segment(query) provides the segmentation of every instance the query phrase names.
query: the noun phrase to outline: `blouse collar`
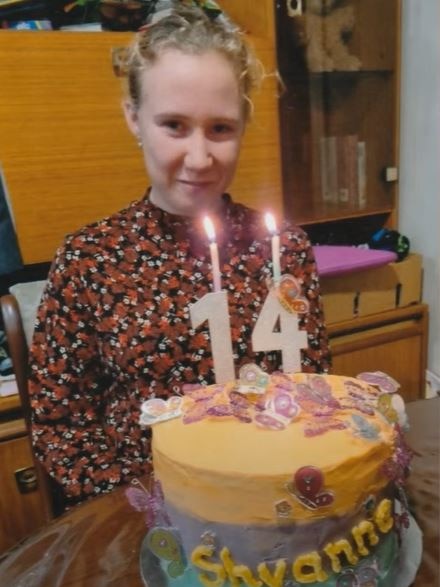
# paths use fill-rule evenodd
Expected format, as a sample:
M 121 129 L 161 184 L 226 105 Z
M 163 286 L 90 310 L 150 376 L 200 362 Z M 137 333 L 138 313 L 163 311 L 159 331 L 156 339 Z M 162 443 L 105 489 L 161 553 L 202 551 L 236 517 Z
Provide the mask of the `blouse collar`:
M 239 249 L 248 248 L 259 232 L 259 225 L 261 221 L 261 217 L 258 213 L 243 206 L 234 203 L 230 195 L 225 193 L 222 197 L 222 204 L 219 211 L 215 216 L 211 216 L 216 232 L 216 241 L 219 246 L 220 255 L 229 246 Z M 188 247 L 195 256 L 208 255 L 208 239 L 203 226 L 202 217 L 189 217 L 170 213 L 158 207 L 149 200 L 147 192 L 144 200 L 146 217 L 154 220 L 160 230 L 164 234 L 169 234 L 179 246 Z

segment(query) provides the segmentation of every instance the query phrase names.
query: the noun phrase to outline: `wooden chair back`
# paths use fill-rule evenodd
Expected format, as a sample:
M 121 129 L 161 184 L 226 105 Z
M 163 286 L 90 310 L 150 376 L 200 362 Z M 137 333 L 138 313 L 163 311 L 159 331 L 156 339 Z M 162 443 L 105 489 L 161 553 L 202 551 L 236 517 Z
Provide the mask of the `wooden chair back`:
M 0 304 L 6 338 L 17 384 L 18 391 L 22 407 L 23 415 L 25 421 L 32 453 L 40 491 L 42 496 L 47 518 L 50 519 L 62 513 L 63 507 L 61 493 L 34 454 L 31 440 L 32 418 L 32 413 L 28 388 L 29 363 L 28 358 L 28 346 L 18 301 L 14 295 L 10 294 L 0 297 Z

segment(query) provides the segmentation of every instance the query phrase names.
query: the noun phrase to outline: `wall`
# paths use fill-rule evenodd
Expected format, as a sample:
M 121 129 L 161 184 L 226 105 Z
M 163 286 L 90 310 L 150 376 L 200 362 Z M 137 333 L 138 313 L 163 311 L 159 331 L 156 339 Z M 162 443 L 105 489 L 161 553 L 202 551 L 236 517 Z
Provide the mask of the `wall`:
M 440 0 L 403 0 L 402 45 L 402 82 L 401 101 L 400 202 L 399 223 L 400 231 L 410 237 L 413 250 L 420 252 L 424 260 L 424 282 L 423 299 L 430 305 L 430 322 L 428 371 L 432 374 L 436 389 L 440 389 L 440 231 L 440 39 L 439 31 L 440 17 Z

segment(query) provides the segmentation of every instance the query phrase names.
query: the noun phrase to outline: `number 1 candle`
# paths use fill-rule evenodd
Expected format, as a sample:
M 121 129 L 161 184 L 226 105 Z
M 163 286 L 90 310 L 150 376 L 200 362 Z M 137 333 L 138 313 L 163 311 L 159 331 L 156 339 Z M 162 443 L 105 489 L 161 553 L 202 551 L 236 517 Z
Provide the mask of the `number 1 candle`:
M 217 292 L 221 291 L 221 279 L 219 263 L 219 258 L 218 249 L 215 236 L 215 230 L 212 221 L 207 215 L 203 220 L 204 227 L 210 242 L 209 246 L 210 250 L 212 268 L 213 278 L 213 291 Z
M 228 382 L 235 378 L 232 345 L 228 307 L 227 292 L 221 290 L 221 281 L 218 250 L 213 223 L 209 217 L 205 217 L 203 222 L 210 244 L 210 248 L 213 278 L 213 292 L 208 293 L 189 307 L 192 327 L 197 328 L 207 320 L 208 324 L 215 375 L 215 381 L 219 384 Z
M 272 236 L 271 241 L 272 254 L 273 274 L 273 280 L 276 285 L 279 281 L 281 276 L 280 259 L 280 238 L 277 232 L 277 229 L 274 217 L 271 213 L 265 213 L 265 222 L 267 227 L 269 231 Z
M 235 379 L 235 374 L 233 356 L 229 314 L 228 309 L 227 292 L 224 291 L 206 293 L 202 298 L 195 303 L 189 306 L 192 327 L 197 328 L 207 320 L 208 324 L 215 377 L 216 384 L 222 384 Z

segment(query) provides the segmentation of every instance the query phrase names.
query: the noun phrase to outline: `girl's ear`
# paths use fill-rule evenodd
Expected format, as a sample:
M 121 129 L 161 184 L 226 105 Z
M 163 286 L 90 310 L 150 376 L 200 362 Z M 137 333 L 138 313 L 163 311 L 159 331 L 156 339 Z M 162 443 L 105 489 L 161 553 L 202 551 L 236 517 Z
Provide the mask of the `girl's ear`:
M 138 113 L 137 109 L 131 100 L 127 99 L 123 101 L 122 106 L 125 117 L 126 122 L 129 129 L 135 137 L 139 137 Z

